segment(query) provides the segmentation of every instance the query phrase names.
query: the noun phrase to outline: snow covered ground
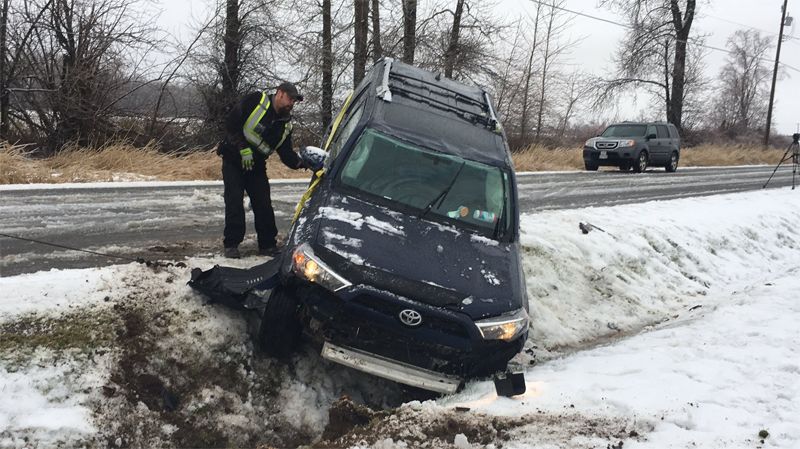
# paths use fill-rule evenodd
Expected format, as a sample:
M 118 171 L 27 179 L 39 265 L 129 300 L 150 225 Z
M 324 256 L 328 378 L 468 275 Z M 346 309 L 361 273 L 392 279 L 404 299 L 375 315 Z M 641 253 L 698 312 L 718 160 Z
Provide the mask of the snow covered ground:
M 782 189 L 611 207 L 544 212 L 522 217 L 522 239 L 532 322 L 528 345 L 515 362 L 526 367 L 527 394 L 512 398 L 497 398 L 491 381 L 471 381 L 462 392 L 435 400 L 418 400 L 394 384 L 333 365 L 308 348 L 287 364 L 256 356 L 247 334 L 253 323 L 241 314 L 207 303 L 186 285 L 190 268 L 231 263 L 222 259 L 191 259 L 185 267 L 150 268 L 135 264 L 78 270 L 57 270 L 0 278 L 0 447 L 285 446 L 315 444 L 328 447 L 589 448 L 800 448 L 800 238 L 800 193 Z M 591 224 L 589 234 L 582 233 L 578 223 Z M 256 263 L 256 259 L 238 260 L 243 267 Z

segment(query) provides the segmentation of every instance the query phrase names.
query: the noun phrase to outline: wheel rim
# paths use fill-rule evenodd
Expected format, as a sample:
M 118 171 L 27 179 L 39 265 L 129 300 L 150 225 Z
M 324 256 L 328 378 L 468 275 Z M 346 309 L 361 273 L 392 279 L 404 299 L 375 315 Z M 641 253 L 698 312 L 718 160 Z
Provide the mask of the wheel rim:
M 677 166 L 677 155 L 673 153 L 671 157 L 671 161 L 670 165 L 673 171 Z
M 647 160 L 646 155 L 645 153 L 641 153 L 639 157 L 639 169 L 640 171 L 644 171 L 646 168 Z

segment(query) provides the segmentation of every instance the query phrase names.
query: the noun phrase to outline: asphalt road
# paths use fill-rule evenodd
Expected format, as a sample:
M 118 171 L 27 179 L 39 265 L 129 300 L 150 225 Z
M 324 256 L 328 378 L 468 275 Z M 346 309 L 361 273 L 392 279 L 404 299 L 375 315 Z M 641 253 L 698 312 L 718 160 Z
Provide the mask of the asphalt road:
M 128 259 L 180 260 L 187 256 L 211 257 L 220 253 L 223 221 L 222 183 L 196 183 L 189 185 L 152 186 L 145 183 L 141 186 L 115 187 L 112 183 L 99 187 L 62 187 L 0 190 L 0 233 L 23 237 L 118 256 L 109 257 L 0 236 L 0 277 L 55 268 L 84 268 L 124 262 Z M 647 201 L 711 195 L 761 189 L 775 167 L 750 167 L 680 169 L 675 173 L 665 173 L 663 169 L 653 169 L 641 174 L 623 173 L 615 171 L 541 173 L 518 175 L 521 214 L 545 210 L 638 203 Z M 272 183 L 272 196 L 279 229 L 286 230 L 296 204 L 306 187 L 306 181 Z M 792 165 L 783 163 L 767 188 L 787 187 L 792 184 Z M 251 213 L 248 212 L 248 235 L 241 248 L 246 256 L 256 252 Z

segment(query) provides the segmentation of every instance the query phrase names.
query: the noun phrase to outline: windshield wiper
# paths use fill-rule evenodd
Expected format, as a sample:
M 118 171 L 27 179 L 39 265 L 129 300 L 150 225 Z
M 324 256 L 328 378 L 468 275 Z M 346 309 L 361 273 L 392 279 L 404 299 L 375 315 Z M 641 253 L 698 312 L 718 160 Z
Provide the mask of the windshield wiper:
M 420 219 L 424 218 L 425 216 L 432 208 L 437 202 L 442 202 L 450 191 L 463 168 L 465 164 L 465 161 L 462 162 L 455 174 L 445 189 L 440 192 L 433 200 L 428 203 L 419 216 Z

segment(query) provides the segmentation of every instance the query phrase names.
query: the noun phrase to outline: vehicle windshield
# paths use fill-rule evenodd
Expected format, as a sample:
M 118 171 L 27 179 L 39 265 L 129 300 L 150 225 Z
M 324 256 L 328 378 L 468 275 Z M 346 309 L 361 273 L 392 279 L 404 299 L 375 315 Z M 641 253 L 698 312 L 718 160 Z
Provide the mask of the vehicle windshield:
M 612 125 L 607 128 L 601 135 L 601 137 L 630 137 L 645 136 L 647 125 Z
M 434 217 L 454 222 L 458 226 L 480 230 L 496 238 L 505 235 L 514 213 L 510 199 L 511 195 L 508 173 L 500 168 L 464 159 L 458 156 L 440 153 L 402 141 L 368 128 L 360 137 L 342 170 L 340 179 L 344 185 L 377 197 L 386 202 L 417 210 L 417 215 L 421 217 Z

